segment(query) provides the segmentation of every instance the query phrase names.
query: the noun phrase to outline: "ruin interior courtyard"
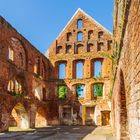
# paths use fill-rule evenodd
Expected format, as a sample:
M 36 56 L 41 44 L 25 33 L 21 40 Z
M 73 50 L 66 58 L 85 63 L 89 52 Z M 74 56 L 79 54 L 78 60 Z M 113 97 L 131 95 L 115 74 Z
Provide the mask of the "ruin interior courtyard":
M 0 133 L 0 139 L 4 140 L 4 134 L 13 129 L 17 131 L 33 130 L 33 132 L 43 132 L 44 138 L 54 135 L 54 129 L 57 133 L 60 129 L 65 136 L 66 131 L 71 134 L 71 138 L 63 136 L 56 139 L 77 140 L 73 138 L 80 138 L 79 135 L 85 140 L 96 139 L 96 135 L 101 131 L 109 133 L 108 136 L 108 140 L 140 140 L 140 46 L 140 0 L 114 0 L 114 25 L 113 34 L 109 31 L 79 7 L 62 31 L 52 43 L 44 55 L 35 47 L 2 17 L 0 17 Z M 86 135 L 94 130 L 95 129 L 94 137 L 89 136 L 87 138 Z M 9 139 L 14 140 L 13 135 L 9 133 Z M 20 137 L 21 136 L 27 133 L 24 132 L 19 132 Z M 34 139 L 39 139 L 35 133 Z M 101 138 L 97 137 L 98 140 L 104 140 L 101 136 Z M 54 137 L 49 139 L 51 140 L 55 139 Z M 28 136 L 25 140 L 30 138 Z

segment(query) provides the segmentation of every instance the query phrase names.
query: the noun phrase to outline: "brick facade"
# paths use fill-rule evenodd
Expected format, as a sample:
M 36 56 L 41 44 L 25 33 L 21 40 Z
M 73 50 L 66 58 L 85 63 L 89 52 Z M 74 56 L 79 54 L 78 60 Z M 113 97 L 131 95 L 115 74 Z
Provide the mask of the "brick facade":
M 63 110 L 63 106 L 68 106 L 72 109 L 71 114 L 71 118 L 70 124 L 73 124 L 72 118 L 75 114 L 77 117 L 76 123 L 80 123 L 79 118 L 84 126 L 86 123 L 91 124 L 87 121 L 89 120 L 88 115 L 94 118 L 92 123 L 96 125 L 102 125 L 102 111 L 108 111 L 108 114 L 111 110 L 110 105 L 111 103 L 109 98 L 110 92 L 110 86 L 112 75 L 112 61 L 108 58 L 102 54 L 111 55 L 112 51 L 112 34 L 83 11 L 79 8 L 63 30 L 52 44 L 46 54 L 50 61 L 52 74 L 51 76 L 51 80 L 49 83 L 49 87 L 51 95 L 56 98 L 56 102 L 59 102 L 58 106 L 62 109 L 58 113 L 59 118 L 58 122 L 60 123 L 64 119 L 62 115 Z M 93 63 L 97 60 L 102 60 L 102 75 L 100 78 L 96 78 L 93 76 L 94 70 Z M 94 83 L 103 83 L 103 96 L 99 98 L 94 98 L 93 87 Z M 58 85 L 65 85 L 68 90 L 66 100 L 62 101 L 58 100 Z M 82 84 L 85 86 L 85 92 L 83 98 L 76 98 L 76 92 L 75 85 Z M 81 62 L 83 63 L 83 78 L 76 78 L 76 63 Z M 62 62 L 66 64 L 66 77 L 63 79 L 59 79 L 59 66 Z M 78 41 L 77 36 L 79 32 L 83 32 L 83 37 L 82 41 Z M 78 25 L 78 20 L 82 20 L 82 26 L 79 30 Z M 81 108 L 82 115 L 80 117 L 80 110 L 76 107 Z M 98 49 L 99 45 L 101 45 L 100 51 Z
M 35 91 L 38 86 L 40 86 L 44 89 L 42 90 L 47 91 L 47 80 L 50 74 L 46 72 L 49 66 L 49 62 L 47 58 L 43 55 L 34 47 L 21 35 L 8 23 L 1 17 L 0 18 L 0 131 L 7 131 L 10 125 L 14 125 L 17 121 L 17 125 L 22 127 L 22 122 L 21 120 L 27 119 L 28 123 L 27 127 L 35 127 L 35 122 L 36 112 L 41 115 L 40 111 L 38 112 L 38 106 L 43 113 L 44 110 L 47 115 L 41 116 L 46 120 L 50 120 L 46 117 L 49 116 L 48 111 L 49 107 L 49 102 L 50 101 L 46 102 L 47 98 L 47 95 L 45 91 L 45 93 L 41 93 L 43 97 L 42 98 L 43 101 L 39 100 L 37 96 L 35 96 Z M 22 93 L 20 94 L 16 93 L 17 87 L 17 82 L 21 84 L 22 89 Z M 37 62 L 38 58 L 39 60 L 38 73 L 34 74 L 34 67 Z M 13 56 L 13 60 L 9 59 L 9 49 L 13 50 L 14 54 Z M 10 81 L 14 84 L 13 91 L 8 91 L 9 85 L 10 85 Z M 17 116 L 16 121 L 15 123 L 15 121 L 11 115 L 13 113 L 14 116 Z M 25 115 L 25 118 L 21 118 L 24 117 Z M 16 95 L 13 94 L 18 94 Z
M 110 85 L 112 74 L 112 61 L 104 55 L 110 55 L 112 52 L 112 34 L 83 11 L 79 8 L 73 17 L 51 46 L 47 52 L 47 58 L 42 54 L 21 35 L 4 19 L 0 16 L 0 70 L 1 68 L 0 77 L 0 96 L 1 94 L 0 103 L 0 131 L 7 131 L 10 126 L 17 126 L 21 128 L 26 128 L 43 127 L 50 124 L 53 125 L 62 124 L 77 125 L 81 124 L 86 125 L 106 125 L 110 124 L 110 113 L 111 109 L 110 90 Z M 94 77 L 94 69 L 93 64 L 96 60 L 100 61 L 102 65 L 102 73 L 101 77 Z M 100 97 L 95 97 L 93 91 L 93 86 L 95 83 L 99 83 L 103 84 L 103 95 Z M 58 98 L 58 85 L 65 85 L 67 89 L 66 99 L 62 100 Z M 62 62 L 66 64 L 66 77 L 63 79 L 59 79 L 59 72 L 58 68 L 60 63 Z M 83 77 L 79 79 L 76 78 L 76 62 L 82 62 L 83 66 Z M 75 88 L 78 83 L 84 85 L 84 97 L 80 98 L 77 97 Z M 83 37 L 81 41 L 77 41 L 77 32 L 83 32 Z M 77 30 L 77 21 L 78 19 L 82 20 L 82 27 Z

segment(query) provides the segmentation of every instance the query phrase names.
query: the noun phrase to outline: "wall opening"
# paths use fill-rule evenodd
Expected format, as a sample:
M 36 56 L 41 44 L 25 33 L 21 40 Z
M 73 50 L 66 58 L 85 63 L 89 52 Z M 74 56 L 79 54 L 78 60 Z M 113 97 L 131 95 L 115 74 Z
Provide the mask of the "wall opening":
M 83 19 L 78 19 L 77 22 L 77 28 L 80 29 L 81 29 L 83 25 L 82 20 Z
M 77 84 L 75 85 L 76 93 L 76 97 L 82 98 L 80 97 L 84 98 L 85 94 L 85 85 L 83 84 Z
M 43 99 L 43 89 L 42 85 L 40 85 L 36 87 L 35 90 L 35 95 L 36 99 L 40 100 L 41 102 Z
M 76 79 L 82 79 L 84 76 L 84 72 L 83 74 L 84 68 L 84 62 L 80 61 L 77 61 L 76 64 L 76 69 L 75 73 L 76 75 Z
M 83 44 L 78 44 L 76 47 L 76 54 L 79 54 L 85 52 L 85 50 Z
M 81 31 L 77 33 L 77 41 L 82 41 L 83 39 L 83 33 Z
M 89 30 L 91 31 L 88 31 L 88 39 L 94 38 L 93 37 L 93 30 Z
M 59 79 L 65 79 L 66 77 L 66 63 L 59 63 Z
M 93 70 L 92 68 L 94 78 L 101 78 L 102 76 L 102 61 L 104 60 L 96 60 L 94 61 L 92 67 L 93 65 Z
M 123 138 L 123 137 L 126 138 L 128 131 L 128 123 L 127 114 L 126 99 L 125 86 L 123 72 L 124 71 L 120 70 L 120 79 L 119 88 L 120 86 L 119 90 L 119 94 L 120 100 L 119 98 L 120 104 L 120 112 L 119 110 L 120 116 L 120 137 Z
M 101 32 L 98 32 L 98 38 L 99 40 L 103 38 L 103 31 L 99 31 Z
M 17 127 L 23 129 L 28 129 L 29 127 L 29 119 L 26 109 L 25 111 L 25 107 L 20 103 L 16 104 L 16 105 L 12 110 L 10 118 L 9 127 Z
M 87 46 L 87 52 L 93 52 L 94 50 L 94 45 L 91 43 L 90 42 Z
M 102 51 L 104 44 L 101 42 L 97 44 L 97 51 Z
M 73 33 L 69 32 L 67 34 L 67 41 L 71 41 L 72 34 Z
M 8 59 L 12 61 L 14 61 L 14 50 L 12 48 L 8 48 Z
M 58 88 L 58 98 L 61 99 L 65 99 L 67 95 L 67 89 L 66 85 L 59 85 Z
M 63 47 L 61 46 L 57 46 L 56 49 L 56 54 L 62 54 L 63 52 Z
M 66 53 L 68 54 L 72 53 L 72 46 L 70 45 L 66 45 Z
M 37 108 L 35 120 L 35 127 L 46 127 L 47 125 L 46 113 L 45 112 L 43 108 L 39 107 L 40 108 Z
M 23 94 L 23 88 L 19 81 L 14 79 L 15 80 L 10 80 L 8 84 L 8 88 L 7 89 L 9 93 L 13 96 L 22 96 Z
M 96 83 L 94 84 L 93 85 L 93 93 L 94 97 L 102 97 L 103 95 L 103 83 Z

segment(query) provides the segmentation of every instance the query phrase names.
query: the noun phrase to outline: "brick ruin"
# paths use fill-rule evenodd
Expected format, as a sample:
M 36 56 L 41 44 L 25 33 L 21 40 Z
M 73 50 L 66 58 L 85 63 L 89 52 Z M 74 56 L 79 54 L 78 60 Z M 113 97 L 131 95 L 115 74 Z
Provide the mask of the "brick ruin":
M 111 102 L 109 97 L 110 93 L 110 87 L 112 72 L 112 61 L 108 58 L 103 55 L 108 55 L 112 53 L 112 34 L 83 11 L 79 8 L 74 15 L 70 20 L 66 26 L 49 48 L 47 52 L 47 56 L 50 61 L 52 73 L 51 78 L 53 79 L 49 83 L 53 98 L 56 97 L 56 101 L 59 102 L 57 110 L 59 110 L 59 118 L 63 124 L 71 124 L 76 123 L 74 124 L 93 125 L 101 125 L 110 124 L 110 115 L 111 107 L 110 109 Z M 58 98 L 58 88 L 63 85 L 67 88 L 67 92 L 66 97 L 63 101 Z M 95 96 L 94 91 L 94 84 L 103 84 L 103 91 L 102 96 Z M 95 74 L 96 69 L 95 64 L 101 63 L 101 76 L 97 77 Z M 83 88 L 84 96 L 77 97 L 77 87 L 81 85 Z M 81 71 L 77 68 L 79 67 L 83 70 L 80 78 L 76 72 Z M 65 75 L 61 80 L 60 74 L 61 70 L 65 71 Z M 62 64 L 64 65 L 64 69 L 60 69 Z M 73 116 L 75 116 L 74 123 L 73 120 Z M 82 35 L 82 38 L 78 37 Z
M 32 128 L 40 126 L 54 125 L 58 125 L 62 124 L 67 125 L 108 125 L 111 123 L 110 118 L 111 105 L 110 94 L 110 87 L 112 72 L 112 68 L 111 70 L 112 63 L 110 59 L 103 55 L 112 54 L 112 34 L 83 11 L 79 8 L 72 18 L 57 38 L 52 44 L 47 52 L 47 57 L 42 54 L 21 35 L 6 21 L 1 16 L 0 21 L 0 30 L 1 28 L 0 37 L 0 66 L 1 70 L 0 75 L 0 92 L 1 96 L 0 115 L 0 127 L 1 131 L 6 131 L 11 126 L 16 126 L 22 128 Z M 101 95 L 95 95 L 95 85 L 98 86 Z M 59 96 L 59 92 L 63 92 L 63 88 L 65 90 L 63 99 Z M 77 77 L 78 71 L 83 71 L 81 77 Z M 61 64 L 65 65 L 63 70 L 60 69 Z M 77 64 L 81 64 L 81 70 L 78 68 Z M 99 65 L 97 71 L 95 65 Z M 64 76 L 65 77 L 61 77 L 60 71 Z M 83 36 L 79 37 L 79 33 Z M 83 93 L 83 97 L 79 95 Z
M 0 16 L 0 97 L 0 131 L 8 131 L 9 128 L 14 126 L 25 129 L 27 128 L 44 127 L 48 125 L 95 125 L 99 126 L 104 125 L 111 125 L 118 140 L 140 140 L 140 131 L 139 118 L 140 114 L 139 77 L 139 57 L 140 51 L 139 47 L 140 41 L 139 34 L 140 36 L 140 1 L 138 0 L 120 0 L 116 0 L 114 8 L 114 30 L 113 35 L 100 24 L 82 10 L 78 9 L 68 23 L 49 48 L 45 55 L 41 53 L 27 40 L 20 34 L 4 19 Z
M 140 43 L 140 1 L 138 0 L 123 0 L 117 1 L 118 0 L 115 1 L 114 22 L 114 48 L 116 49 L 117 55 L 117 70 L 114 70 L 115 75 L 114 80 L 113 90 L 112 103 L 112 116 L 114 132 L 115 133 L 118 140 L 139 140 L 140 138 L 140 47 L 139 49 Z

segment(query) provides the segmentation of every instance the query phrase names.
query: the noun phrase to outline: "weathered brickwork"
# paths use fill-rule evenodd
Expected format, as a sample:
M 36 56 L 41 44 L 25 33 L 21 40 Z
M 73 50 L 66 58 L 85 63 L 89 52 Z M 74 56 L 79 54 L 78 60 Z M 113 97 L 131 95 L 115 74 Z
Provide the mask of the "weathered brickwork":
M 111 55 L 112 51 L 112 34 L 83 11 L 79 8 L 73 17 L 51 46 L 47 52 L 47 58 L 43 55 L 34 47 L 21 35 L 6 21 L 0 16 L 0 82 L 0 131 L 7 131 L 12 126 L 16 126 L 22 128 L 26 128 L 43 127 L 49 125 L 65 124 L 72 125 L 108 125 L 111 123 L 110 116 L 111 107 L 110 92 L 110 86 L 112 74 L 112 62 L 107 56 Z M 65 85 L 67 89 L 66 98 L 62 100 L 59 98 L 58 89 L 60 85 Z M 65 64 L 66 68 L 62 73 L 66 72 L 66 76 L 64 79 L 60 79 L 59 70 L 59 66 L 61 63 Z M 83 66 L 82 70 L 83 70 L 82 78 L 77 78 L 77 68 L 76 66 L 78 62 L 81 62 Z M 84 93 L 83 97 L 77 97 L 77 84 L 84 85 Z M 94 84 L 100 84 L 101 88 L 101 92 L 99 97 L 95 97 Z M 97 69 L 101 69 L 98 77 L 95 77 L 95 68 L 94 64 L 97 60 L 101 66 Z M 77 23 L 79 19 L 82 20 L 82 26 L 79 28 Z M 82 33 L 82 38 L 77 37 L 77 33 Z
M 115 5 L 115 13 L 114 32 L 115 42 L 116 47 L 120 47 L 120 55 L 119 59 L 115 78 L 115 82 L 113 88 L 112 107 L 113 125 L 114 131 L 117 137 L 117 140 L 139 140 L 140 138 L 140 56 L 140 47 L 139 49 L 140 43 L 140 1 L 138 0 L 134 0 L 118 1 L 116 0 Z
M 112 54 L 112 34 L 103 27 L 83 11 L 79 9 L 77 11 L 71 19 L 63 30 L 52 44 L 46 54 L 50 62 L 51 66 L 51 78 L 49 82 L 49 92 L 53 99 L 58 103 L 56 107 L 59 111 L 57 113 L 57 120 L 59 124 L 84 124 L 82 125 L 88 124 L 101 125 L 104 123 L 103 120 L 107 119 L 109 125 L 110 123 L 110 112 L 111 110 L 110 105 L 111 103 L 109 98 L 110 92 L 110 84 L 112 76 L 112 62 L 108 57 L 104 57 Z M 102 60 L 102 76 L 98 78 L 94 78 L 94 70 L 93 63 L 97 60 Z M 103 97 L 95 97 L 93 91 L 93 85 L 97 83 L 103 83 Z M 58 97 L 58 89 L 59 85 L 65 85 L 67 88 L 67 96 L 65 100 L 60 100 Z M 84 97 L 80 98 L 76 97 L 76 84 L 81 84 L 85 86 L 84 93 Z M 76 64 L 80 61 L 83 65 L 83 78 L 76 78 Z M 64 79 L 59 79 L 59 65 L 63 63 L 66 65 L 65 71 L 66 75 Z M 78 41 L 78 32 L 83 33 L 82 40 Z M 78 29 L 78 22 L 80 19 L 82 22 L 82 27 Z M 69 119 L 62 114 L 69 114 Z M 72 119 L 76 116 L 74 120 Z
M 50 74 L 46 72 L 49 66 L 49 62 L 45 56 L 43 55 L 35 48 L 23 37 L 8 23 L 0 16 L 0 131 L 7 131 L 10 126 L 18 126 L 22 128 L 35 127 L 35 123 L 38 127 L 39 121 L 40 123 L 40 118 L 47 121 L 49 114 L 49 102 L 50 101 L 46 102 L 47 98 L 47 80 Z M 38 91 L 36 88 L 40 86 L 42 88 L 43 92 Z M 34 71 L 35 71 L 37 65 L 38 72 L 35 75 Z

